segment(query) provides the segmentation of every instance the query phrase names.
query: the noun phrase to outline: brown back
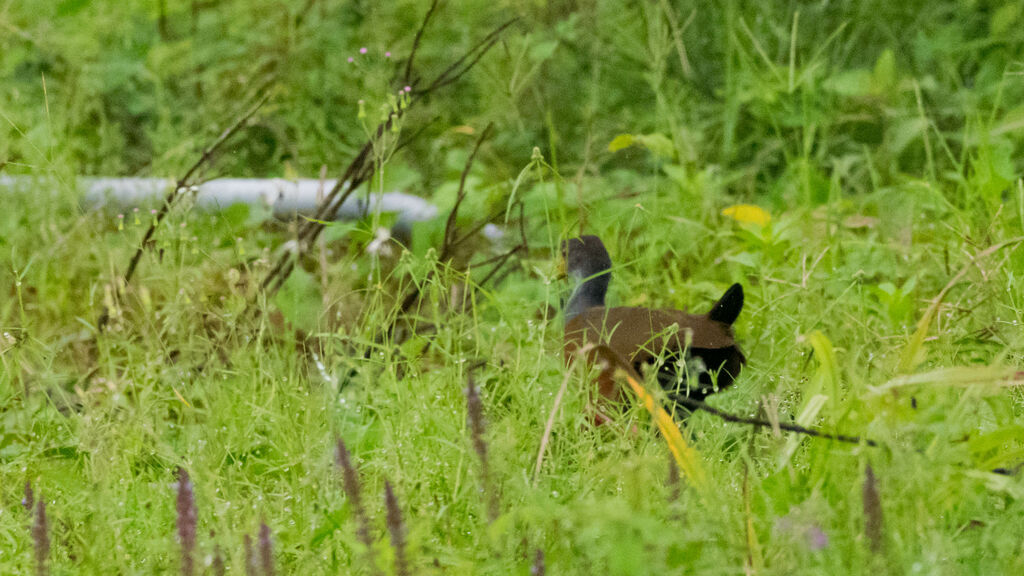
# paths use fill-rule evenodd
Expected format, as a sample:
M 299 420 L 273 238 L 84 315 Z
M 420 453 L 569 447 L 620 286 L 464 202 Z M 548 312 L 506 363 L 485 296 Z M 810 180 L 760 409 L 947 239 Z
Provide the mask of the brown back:
M 707 314 L 693 314 L 671 309 L 651 309 L 635 307 L 595 307 L 587 310 L 570 320 L 565 326 L 565 354 L 567 362 L 573 353 L 588 343 L 605 343 L 639 371 L 642 364 L 651 364 L 659 357 L 680 354 L 687 349 L 708 359 L 721 358 L 723 372 L 718 381 L 719 389 L 730 385 L 745 360 L 735 341 L 731 325 L 710 319 Z M 611 399 L 619 399 L 619 392 L 610 376 L 602 374 L 599 378 L 600 394 Z M 720 365 L 709 366 L 717 371 Z M 710 391 L 699 394 L 701 399 Z

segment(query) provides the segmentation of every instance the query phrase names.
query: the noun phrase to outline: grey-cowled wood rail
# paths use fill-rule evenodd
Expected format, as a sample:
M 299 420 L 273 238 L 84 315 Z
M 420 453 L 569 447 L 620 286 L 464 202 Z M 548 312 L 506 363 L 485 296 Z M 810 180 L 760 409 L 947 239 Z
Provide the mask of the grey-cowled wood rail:
M 673 309 L 651 309 L 639 307 L 605 307 L 605 298 L 611 278 L 611 259 L 601 240 L 595 236 L 583 236 L 562 242 L 561 250 L 568 275 L 575 286 L 565 311 L 565 356 L 567 361 L 587 344 L 605 344 L 629 363 L 636 372 L 642 375 L 656 367 L 656 380 L 667 392 L 699 400 L 732 384 L 746 360 L 735 340 L 732 326 L 742 309 L 744 297 L 741 284 L 733 284 L 706 314 L 693 314 Z M 614 369 L 604 369 L 598 377 L 599 393 L 612 402 L 621 400 L 621 388 L 613 379 Z

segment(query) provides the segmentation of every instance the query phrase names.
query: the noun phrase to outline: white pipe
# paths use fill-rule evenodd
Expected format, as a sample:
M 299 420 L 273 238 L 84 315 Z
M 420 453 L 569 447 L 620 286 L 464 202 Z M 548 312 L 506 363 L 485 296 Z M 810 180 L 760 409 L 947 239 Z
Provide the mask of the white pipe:
M 217 210 L 236 204 L 262 204 L 271 208 L 276 218 L 293 218 L 297 215 L 312 216 L 316 211 L 318 190 L 322 187 L 319 179 L 301 179 L 294 181 L 280 179 L 224 178 L 206 182 L 198 186 L 196 205 L 202 209 Z M 116 210 L 149 205 L 162 199 L 174 184 L 174 180 L 159 178 L 80 178 L 85 190 L 85 203 L 96 207 L 113 206 Z M 369 203 L 364 195 L 352 194 L 336 212 L 335 220 L 349 220 L 361 218 L 373 210 L 397 214 L 399 223 L 407 225 L 415 222 L 429 220 L 437 216 L 438 208 L 423 198 L 398 192 L 371 195 Z M 34 179 L 28 176 L 0 176 L 0 186 L 11 187 L 32 184 Z M 335 180 L 323 180 L 323 194 L 328 193 L 335 184 Z

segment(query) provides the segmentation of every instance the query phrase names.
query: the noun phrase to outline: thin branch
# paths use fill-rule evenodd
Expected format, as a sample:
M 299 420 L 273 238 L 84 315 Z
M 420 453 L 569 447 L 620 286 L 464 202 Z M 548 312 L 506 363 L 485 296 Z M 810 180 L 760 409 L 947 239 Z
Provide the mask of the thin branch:
M 400 108 L 391 112 L 386 120 L 378 126 L 374 138 L 367 141 L 356 157 L 348 166 L 341 178 L 337 180 L 316 211 L 312 218 L 301 224 L 297 236 L 298 252 L 282 254 L 273 268 L 264 278 L 260 289 L 267 295 L 272 295 L 281 287 L 294 268 L 294 262 L 304 248 L 315 241 L 324 228 L 323 221 L 332 219 L 338 209 L 354 191 L 372 176 L 374 169 L 370 158 L 374 143 L 404 112 L 405 108 Z
M 438 4 L 438 0 L 433 0 L 415 35 L 413 43 L 406 65 L 403 77 L 406 84 L 410 84 L 413 68 L 413 63 L 416 55 L 424 32 Z
M 506 212 L 506 206 L 501 206 L 500 208 L 478 222 L 465 233 L 456 240 L 452 242 L 451 246 L 454 248 L 460 245 L 467 240 L 471 238 L 481 231 L 486 225 L 491 223 Z
M 701 410 L 728 422 L 752 425 L 759 428 L 774 428 L 773 423 L 764 419 L 741 416 L 721 410 L 698 400 L 692 399 L 682 394 L 667 393 L 668 399 L 691 410 Z M 873 440 L 849 435 L 830 433 L 793 424 L 777 422 L 778 429 L 810 436 L 854 444 L 859 444 L 863 443 L 876 448 L 879 444 Z
M 326 196 L 320 208 L 313 217 L 300 227 L 297 238 L 299 252 L 295 254 L 284 254 L 266 276 L 262 284 L 262 291 L 269 295 L 279 289 L 294 267 L 293 261 L 324 229 L 322 222 L 330 218 L 341 204 L 363 183 L 371 178 L 376 168 L 371 160 L 374 144 L 397 121 L 418 97 L 426 95 L 443 86 L 450 84 L 469 71 L 494 44 L 499 36 L 517 19 L 512 19 L 494 30 L 476 45 L 438 76 L 428 88 L 420 90 L 414 88 L 409 95 L 410 99 L 406 106 L 391 111 L 386 120 L 379 124 L 374 134 L 364 145 L 357 156 L 349 165 L 344 174 Z M 420 29 L 422 30 L 433 13 L 433 6 L 425 17 Z
M 251 119 L 268 100 L 271 94 L 266 93 L 247 111 L 229 127 L 223 131 L 213 143 L 203 151 L 202 155 L 197 160 L 175 184 L 174 189 L 169 191 L 131 260 L 124 276 L 124 283 L 129 285 L 143 253 L 150 243 L 157 228 L 173 205 L 181 190 L 193 185 L 192 178 L 202 167 L 212 159 L 214 154 Z
M 495 44 L 502 33 L 520 19 L 516 17 L 509 20 L 494 30 L 446 69 L 423 91 L 414 90 L 412 94 L 426 94 L 456 81 L 477 63 L 490 49 Z
M 176 183 L 173 188 L 167 194 L 131 259 L 123 278 L 123 282 L 126 287 L 131 281 L 143 254 L 151 244 L 156 231 L 183 190 L 187 189 L 195 184 L 192 180 L 196 173 L 206 164 L 211 161 L 215 153 L 247 123 L 269 99 L 270 95 L 268 91 L 252 106 L 230 126 L 222 132 L 214 142 L 204 150 L 202 154 Z M 109 320 L 109 311 L 104 309 L 98 322 L 98 327 L 101 332 Z
M 444 234 L 442 247 L 439 259 L 443 261 L 449 259 L 454 238 L 454 230 L 459 209 L 466 196 L 465 184 L 469 173 L 473 165 L 476 156 L 482 144 L 490 135 L 493 129 L 493 124 L 489 123 L 477 140 L 470 154 L 465 163 L 460 179 L 456 200 L 448 216 L 444 230 Z
M 512 256 L 526 248 L 525 244 L 519 244 L 497 257 L 497 262 L 493 269 L 489 271 L 487 275 L 479 282 L 479 286 L 484 286 L 495 276 L 498 271 L 502 269 Z
M 499 263 L 480 281 L 479 286 L 484 286 L 495 276 L 497 272 L 503 268 L 511 256 L 517 253 L 522 252 L 529 254 L 529 246 L 525 228 L 525 212 L 524 203 L 519 201 L 519 227 L 521 238 L 521 242 L 516 246 L 511 249 L 505 254 L 499 257 Z M 508 275 L 506 274 L 501 277 L 501 280 Z
M 424 132 L 435 124 L 441 117 L 436 116 L 417 129 L 411 134 L 407 136 L 403 136 L 395 145 L 394 152 L 397 152 L 416 140 Z
M 436 8 L 435 0 L 426 14 L 414 41 L 414 47 L 406 64 L 407 74 L 407 84 L 413 88 L 407 95 L 405 105 L 392 110 L 367 141 L 325 198 L 312 218 L 300 225 L 297 235 L 297 249 L 281 255 L 261 283 L 260 294 L 265 297 L 273 295 L 285 282 L 295 267 L 295 262 L 312 245 L 324 228 L 323 222 L 332 218 L 337 209 L 364 183 L 372 177 L 376 169 L 372 156 L 375 145 L 419 98 L 457 80 L 471 69 L 494 45 L 502 33 L 518 19 L 513 19 L 496 28 L 438 76 L 426 89 L 417 89 L 418 81 L 412 81 L 412 64 L 424 31 Z M 418 290 L 414 290 L 403 299 L 398 315 L 406 314 L 418 298 Z M 242 317 L 257 313 L 255 301 L 250 301 Z M 396 149 L 407 145 L 413 139 L 407 138 L 398 142 Z M 393 321 L 385 330 L 384 334 L 391 334 L 395 324 Z M 421 134 L 422 129 L 413 135 Z

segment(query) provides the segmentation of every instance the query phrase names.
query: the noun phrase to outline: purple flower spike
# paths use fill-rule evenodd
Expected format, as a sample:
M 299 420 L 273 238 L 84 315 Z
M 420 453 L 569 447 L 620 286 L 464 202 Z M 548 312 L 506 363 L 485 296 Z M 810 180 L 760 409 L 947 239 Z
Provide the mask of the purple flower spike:
M 817 525 L 812 525 L 807 529 L 806 536 L 809 548 L 814 551 L 819 551 L 827 547 L 829 543 L 828 535 Z
M 181 575 L 186 576 L 191 576 L 195 573 L 194 566 L 194 554 L 196 547 L 197 517 L 197 511 L 195 502 L 193 485 L 189 475 L 185 469 L 178 467 L 178 486 L 176 507 L 177 517 L 177 528 L 181 549 Z

